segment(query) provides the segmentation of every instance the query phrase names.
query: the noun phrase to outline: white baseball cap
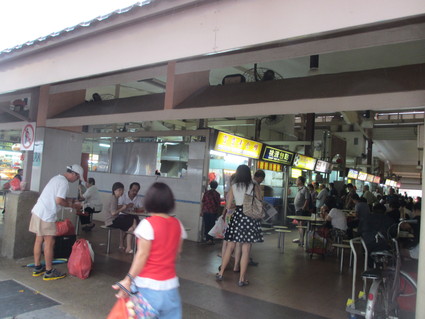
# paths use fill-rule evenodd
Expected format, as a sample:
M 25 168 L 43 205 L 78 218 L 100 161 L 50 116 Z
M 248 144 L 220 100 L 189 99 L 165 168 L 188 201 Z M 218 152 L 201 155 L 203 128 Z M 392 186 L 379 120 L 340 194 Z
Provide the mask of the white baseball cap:
M 79 179 L 84 182 L 84 172 L 83 168 L 80 165 L 76 164 L 72 164 L 74 165 L 67 166 L 67 169 L 78 174 L 79 174 Z

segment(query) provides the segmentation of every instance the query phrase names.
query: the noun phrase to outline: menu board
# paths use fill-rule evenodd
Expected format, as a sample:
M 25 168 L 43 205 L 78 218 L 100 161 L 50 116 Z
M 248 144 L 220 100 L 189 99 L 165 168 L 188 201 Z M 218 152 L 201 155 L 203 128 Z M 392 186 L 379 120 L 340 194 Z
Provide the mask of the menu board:
M 332 167 L 333 166 L 329 163 L 321 160 L 317 160 L 317 162 L 314 170 L 318 172 L 327 173 L 329 173 L 331 171 Z
M 391 181 L 391 185 L 392 187 L 396 187 L 397 186 L 397 182 L 395 181 Z
M 314 158 L 299 154 L 295 154 L 293 165 L 295 167 L 308 170 L 314 170 L 316 163 L 317 160 Z
M 219 132 L 217 137 L 215 146 L 214 150 L 218 151 L 247 157 L 257 159 L 259 158 L 262 147 L 262 143 L 250 140 L 233 135 L 222 132 Z
M 369 182 L 373 182 L 374 178 L 374 175 L 368 174 L 367 175 L 366 181 Z
M 291 165 L 294 158 L 295 153 L 280 149 L 275 148 L 268 146 L 264 146 L 262 152 L 261 159 L 265 161 L 269 161 L 281 164 L 290 166 Z
M 387 179 L 385 181 L 385 185 L 387 186 L 391 186 L 391 180 Z
M 374 176 L 373 183 L 381 184 L 380 183 L 381 178 L 378 176 Z
M 302 176 L 302 170 L 294 168 L 291 168 L 291 178 L 295 178 L 295 179 L 299 177 L 300 176 Z
M 358 175 L 357 179 L 362 181 L 366 181 L 367 175 L 367 173 L 363 172 L 360 171 Z
M 274 171 L 278 172 L 282 172 L 283 170 L 283 166 L 282 164 L 272 163 L 262 161 L 258 161 L 258 166 L 257 164 L 258 169 Z
M 349 169 L 348 175 L 347 176 L 348 178 L 357 179 L 359 171 L 358 173 L 358 171 L 353 169 Z

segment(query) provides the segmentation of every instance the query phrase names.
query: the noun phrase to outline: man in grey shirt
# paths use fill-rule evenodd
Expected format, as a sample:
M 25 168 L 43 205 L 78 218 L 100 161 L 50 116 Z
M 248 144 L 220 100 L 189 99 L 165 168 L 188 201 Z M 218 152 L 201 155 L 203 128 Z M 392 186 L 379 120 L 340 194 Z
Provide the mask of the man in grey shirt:
M 310 193 L 305 186 L 305 177 L 299 176 L 296 181 L 296 186 L 298 187 L 298 191 L 295 197 L 294 202 L 295 210 L 297 215 L 303 216 L 310 215 L 309 210 L 309 203 L 311 199 Z M 300 246 L 304 246 L 304 228 L 299 227 L 299 239 L 293 242 L 298 242 Z M 299 226 L 304 226 L 305 222 L 299 221 Z
M 298 191 L 295 197 L 294 202 L 295 210 L 297 215 L 305 215 L 305 211 L 308 211 L 310 198 L 310 194 L 308 190 L 305 186 L 305 177 L 301 176 L 299 176 L 296 181 L 296 186 L 298 187 Z
M 320 190 L 319 194 L 317 195 L 316 204 L 316 212 L 318 213 L 320 212 L 320 208 L 324 205 L 325 201 L 329 194 L 329 193 L 324 184 L 320 184 L 319 188 Z
M 358 228 L 357 232 L 360 233 L 362 232 L 363 224 L 365 220 L 370 213 L 369 205 L 367 204 L 366 199 L 362 198 L 359 197 L 357 193 L 352 196 L 352 199 L 355 205 L 355 209 L 354 207 L 356 218 L 347 223 L 348 227 L 347 233 L 350 238 L 352 238 L 354 234 L 353 233 L 353 228 Z

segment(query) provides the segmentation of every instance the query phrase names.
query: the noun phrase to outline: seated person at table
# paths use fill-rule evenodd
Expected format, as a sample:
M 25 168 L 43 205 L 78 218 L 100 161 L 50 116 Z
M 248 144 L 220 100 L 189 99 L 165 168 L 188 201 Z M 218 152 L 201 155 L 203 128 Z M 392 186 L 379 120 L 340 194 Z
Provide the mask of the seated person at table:
M 79 197 L 83 202 L 83 211 L 86 215 L 79 215 L 80 222 L 84 231 L 90 231 L 95 225 L 91 220 L 92 217 L 91 214 L 101 212 L 103 207 L 102 200 L 99 192 L 95 184 L 95 178 L 88 178 L 86 185 L 86 189 L 83 193 L 82 188 L 79 187 Z
M 141 198 L 137 196 L 140 189 L 140 184 L 136 182 L 130 183 L 130 187 L 128 192 L 124 194 L 119 198 L 118 205 L 123 205 L 125 204 L 128 208 L 124 211 L 127 212 L 143 213 L 144 211 Z
M 361 230 L 362 224 L 366 216 L 370 214 L 370 209 L 368 204 L 367 203 L 365 198 L 360 198 L 358 194 L 353 194 L 352 199 L 355 205 L 354 209 L 355 213 L 355 218 L 347 222 L 347 234 L 349 238 L 353 238 L 353 228 L 358 228 L 358 231 L 360 234 Z
M 389 202 L 389 210 L 387 210 L 387 215 L 394 219 L 394 222 L 397 223 L 400 221 L 400 216 L 401 216 L 399 208 L 400 208 L 400 206 L 398 200 L 393 200 Z
M 413 238 L 409 240 L 404 240 L 404 246 L 408 249 L 407 254 L 410 258 L 418 259 L 419 255 L 419 248 L 420 232 L 421 210 L 421 202 L 413 204 L 413 210 L 411 219 L 418 222 L 413 224 L 408 223 L 404 223 L 400 225 L 400 229 L 413 233 Z
M 329 212 L 324 211 L 322 218 L 331 223 L 332 228 L 331 229 L 331 238 L 333 242 L 336 242 L 338 237 L 345 237 L 347 228 L 347 221 L 345 213 L 341 210 L 336 207 L 336 201 L 333 197 L 328 197 L 325 201 L 325 205 Z
M 121 214 L 129 214 L 128 217 L 133 217 L 133 223 L 131 227 L 128 231 L 132 231 L 136 228 L 139 221 L 139 217 L 131 214 L 136 213 L 143 213 L 144 209 L 142 203 L 141 197 L 137 196 L 140 189 L 140 183 L 134 182 L 130 184 L 129 192 L 125 193 L 119 198 L 118 203 L 119 207 L 122 205 L 126 205 L 127 209 Z M 124 238 L 127 237 L 127 242 L 131 242 L 131 238 L 125 232 L 123 235 Z M 126 252 L 129 253 L 133 252 L 130 245 L 127 245 Z
M 105 206 L 103 211 L 106 215 L 105 226 L 117 228 L 123 231 L 134 231 L 134 216 L 128 215 L 122 213 L 127 209 L 127 205 L 118 205 L 118 199 L 123 195 L 124 191 L 124 185 L 119 182 L 115 182 L 112 187 L 112 194 L 109 200 L 108 205 Z M 131 237 L 127 235 L 127 247 L 126 252 L 131 254 Z M 120 249 L 125 249 L 123 244 L 124 238 L 123 236 L 120 236 Z
M 388 249 L 387 238 L 388 230 L 391 226 L 395 224 L 394 219 L 386 214 L 386 207 L 382 204 L 376 204 L 373 208 L 373 213 L 369 214 L 365 219 L 362 225 L 361 232 L 359 232 L 360 235 L 364 240 L 369 253 L 376 251 Z M 382 234 L 383 238 L 377 233 Z

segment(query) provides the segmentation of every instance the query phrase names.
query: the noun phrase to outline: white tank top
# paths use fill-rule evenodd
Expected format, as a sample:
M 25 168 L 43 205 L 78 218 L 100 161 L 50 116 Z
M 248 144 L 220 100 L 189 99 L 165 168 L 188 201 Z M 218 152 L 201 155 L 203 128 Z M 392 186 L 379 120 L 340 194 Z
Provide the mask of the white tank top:
M 250 194 L 252 193 L 253 189 L 253 183 L 249 183 L 251 184 L 247 187 L 246 188 L 245 184 L 234 184 L 232 185 L 232 189 L 236 206 L 240 206 L 243 205 L 244 197 L 245 193 Z

